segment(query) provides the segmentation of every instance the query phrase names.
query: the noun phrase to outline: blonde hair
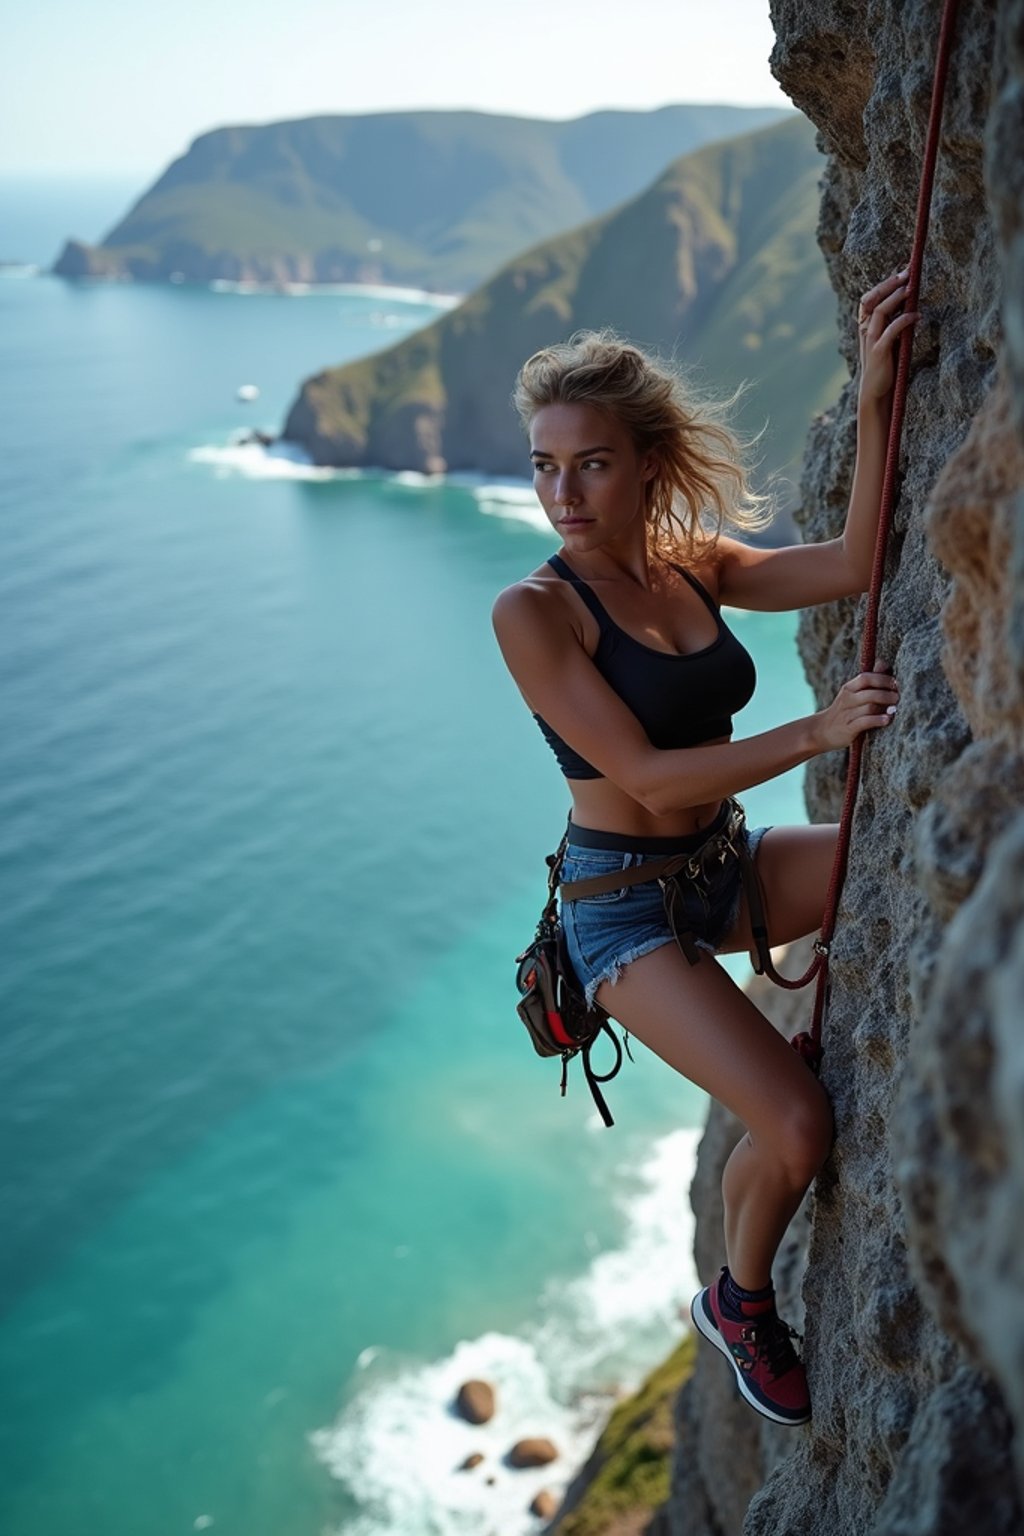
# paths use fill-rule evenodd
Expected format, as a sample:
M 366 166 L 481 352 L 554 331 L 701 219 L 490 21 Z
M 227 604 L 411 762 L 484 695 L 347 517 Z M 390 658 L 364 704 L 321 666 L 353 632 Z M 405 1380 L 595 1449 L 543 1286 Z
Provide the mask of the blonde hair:
M 752 491 L 746 457 L 752 442 L 743 441 L 728 424 L 728 414 L 745 391 L 742 385 L 726 400 L 700 399 L 677 371 L 608 330 L 576 332 L 568 341 L 539 350 L 521 367 L 512 400 L 526 430 L 539 410 L 549 404 L 583 403 L 608 412 L 627 428 L 639 454 L 653 453 L 659 467 L 645 486 L 648 549 L 663 558 L 701 559 L 712 550 L 725 524 L 743 532 L 762 528 L 772 519 L 771 498 Z

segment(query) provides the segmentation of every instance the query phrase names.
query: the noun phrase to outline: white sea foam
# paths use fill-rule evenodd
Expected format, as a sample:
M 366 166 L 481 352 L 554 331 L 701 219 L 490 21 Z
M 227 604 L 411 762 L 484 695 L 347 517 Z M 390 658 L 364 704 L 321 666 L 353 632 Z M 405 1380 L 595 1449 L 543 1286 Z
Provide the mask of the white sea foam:
M 479 510 L 485 515 L 497 517 L 522 525 L 526 529 L 552 534 L 551 525 L 539 502 L 532 486 L 527 481 L 484 481 L 470 486 Z
M 680 1309 L 696 1285 L 692 1261 L 692 1222 L 687 1197 L 700 1132 L 682 1129 L 660 1140 L 634 1175 L 625 1175 L 616 1196 L 627 1219 L 622 1246 L 598 1254 L 585 1274 L 568 1280 L 553 1278 L 541 1296 L 539 1320 L 519 1337 L 494 1332 L 460 1343 L 447 1358 L 416 1366 L 393 1361 L 381 1350 L 371 1380 L 360 1386 L 334 1426 L 316 1431 L 310 1439 L 319 1458 L 359 1501 L 362 1513 L 345 1527 L 346 1536 L 526 1536 L 542 1525 L 528 1508 L 539 1488 L 561 1495 L 590 1449 L 618 1395 L 633 1389 L 683 1332 Z M 488 1425 L 470 1426 L 451 1410 L 459 1385 L 469 1378 L 490 1379 L 496 1386 L 497 1411 Z M 516 1440 L 528 1436 L 548 1436 L 560 1450 L 558 1460 L 536 1469 L 513 1469 L 503 1460 Z M 478 1450 L 485 1460 L 470 1471 L 457 1470 L 466 1456 Z
M 255 479 L 292 479 L 315 480 L 348 479 L 385 479 L 391 484 L 418 487 L 448 484 L 468 490 L 482 514 L 504 518 L 530 529 L 550 534 L 550 525 L 528 481 L 492 480 L 476 473 L 458 472 L 447 475 L 428 474 L 417 471 L 390 471 L 382 469 L 334 468 L 314 465 L 304 450 L 295 443 L 276 441 L 267 447 L 255 441 L 235 441 L 219 445 L 204 445 L 190 450 L 188 457 L 193 462 L 211 465 L 219 478 L 234 474 Z
M 254 479 L 328 480 L 338 478 L 357 478 L 362 472 L 358 470 L 336 469 L 314 465 L 302 450 L 289 442 L 276 442 L 268 447 L 252 441 L 236 441 L 221 445 L 205 445 L 189 450 L 188 457 L 191 462 L 211 465 L 218 479 L 237 474 Z
M 449 310 L 462 302 L 463 295 L 433 292 L 411 287 L 374 284 L 283 282 L 264 283 L 248 280 L 214 279 L 207 284 L 213 292 L 246 296 L 254 294 L 273 294 L 291 297 L 328 297 L 335 296 L 363 298 L 397 304 L 426 305 Z

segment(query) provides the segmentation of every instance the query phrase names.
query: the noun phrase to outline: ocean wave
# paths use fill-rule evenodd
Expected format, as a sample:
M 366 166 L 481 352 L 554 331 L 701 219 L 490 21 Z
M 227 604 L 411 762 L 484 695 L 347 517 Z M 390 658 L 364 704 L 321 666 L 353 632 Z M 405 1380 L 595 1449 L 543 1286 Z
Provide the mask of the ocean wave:
M 527 482 L 487 482 L 471 488 L 480 512 L 488 516 L 498 517 L 521 525 L 526 529 L 542 532 L 550 536 L 552 532 L 551 524 L 539 502 L 532 486 Z
M 417 288 L 376 284 L 326 283 L 311 283 L 299 281 L 263 282 L 252 280 L 213 279 L 207 285 L 213 292 L 246 296 L 257 294 L 270 294 L 288 297 L 323 297 L 340 296 L 419 306 L 427 305 L 441 309 L 450 309 L 462 302 L 463 296 L 457 294 L 437 293 Z
M 247 440 L 236 440 L 229 443 L 198 446 L 187 453 L 191 462 L 211 465 L 220 477 L 236 474 L 255 479 L 301 479 L 305 480 L 358 479 L 385 479 L 391 484 L 415 487 L 450 485 L 469 491 L 481 514 L 505 518 L 531 529 L 550 534 L 551 527 L 529 482 L 503 478 L 494 480 L 475 472 L 454 472 L 450 474 L 430 474 L 412 470 L 396 471 L 379 468 L 334 468 L 314 465 L 305 451 L 298 444 L 277 440 L 269 445 Z
M 291 443 L 275 442 L 268 447 L 256 442 L 247 441 L 216 445 L 203 445 L 188 451 L 188 461 L 212 466 L 218 478 L 239 475 L 254 479 L 328 480 L 333 479 L 358 478 L 363 472 L 359 470 L 330 468 L 314 465 L 303 451 Z
M 310 1435 L 315 1454 L 358 1501 L 362 1513 L 345 1526 L 346 1536 L 522 1536 L 540 1528 L 528 1505 L 542 1487 L 560 1496 L 589 1451 L 617 1398 L 634 1389 L 683 1333 L 682 1306 L 697 1286 L 692 1263 L 692 1219 L 685 1196 L 692 1175 L 700 1132 L 683 1128 L 659 1140 L 633 1175 L 625 1174 L 616 1196 L 627 1223 L 622 1245 L 596 1255 L 585 1273 L 569 1280 L 552 1278 L 541 1297 L 538 1320 L 518 1336 L 494 1332 L 461 1342 L 445 1359 L 412 1365 L 394 1360 L 380 1345 L 363 1351 L 358 1363 L 364 1379 L 335 1424 Z M 498 1409 L 489 1424 L 473 1426 L 453 1412 L 451 1405 L 462 1381 L 481 1377 L 495 1383 Z M 540 1468 L 514 1469 L 503 1460 L 516 1439 L 545 1435 L 559 1448 L 559 1459 Z M 457 1470 L 466 1456 L 480 1451 L 485 1459 L 470 1471 Z

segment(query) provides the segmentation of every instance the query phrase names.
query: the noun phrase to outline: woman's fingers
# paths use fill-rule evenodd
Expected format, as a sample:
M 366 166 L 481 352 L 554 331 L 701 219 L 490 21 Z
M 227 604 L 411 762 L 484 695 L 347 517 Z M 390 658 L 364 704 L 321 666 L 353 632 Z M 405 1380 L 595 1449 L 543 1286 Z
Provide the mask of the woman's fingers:
M 910 286 L 906 283 L 900 283 L 895 289 L 877 301 L 872 311 L 873 315 L 884 315 L 893 313 L 905 300 Z
M 877 340 L 887 345 L 898 334 L 921 318 L 920 312 L 907 312 L 898 316 L 888 324 L 880 334 Z
M 890 274 L 869 290 L 861 297 L 861 307 L 870 310 L 885 296 L 901 285 L 905 285 L 909 276 L 909 266 Z
M 885 672 L 879 671 L 861 673 L 846 685 L 852 689 L 862 689 L 869 688 L 883 690 L 887 692 L 899 692 L 899 685 L 893 677 Z
M 846 685 L 850 697 L 849 727 L 858 730 L 887 723 L 894 718 L 899 700 L 899 690 L 893 679 L 863 673 L 859 678 L 853 680 Z

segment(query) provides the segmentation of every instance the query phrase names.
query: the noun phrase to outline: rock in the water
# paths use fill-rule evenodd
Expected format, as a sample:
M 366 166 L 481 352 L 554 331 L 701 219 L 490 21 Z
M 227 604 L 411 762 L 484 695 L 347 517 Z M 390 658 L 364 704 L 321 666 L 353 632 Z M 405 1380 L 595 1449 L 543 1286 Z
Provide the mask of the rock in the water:
M 470 1423 L 481 1424 L 488 1422 L 494 1415 L 496 1408 L 495 1390 L 491 1384 L 483 1380 L 474 1379 L 465 1382 L 460 1386 L 455 1402 L 455 1411 Z
M 459 1465 L 458 1470 L 471 1470 L 484 1461 L 484 1457 L 483 1453 L 477 1452 L 468 1454 L 461 1464 Z
M 543 1519 L 550 1521 L 558 1511 L 561 1502 L 554 1493 L 546 1489 L 542 1489 L 535 1496 L 529 1506 L 530 1513 Z
M 543 1437 L 527 1437 L 515 1443 L 508 1453 L 508 1462 L 512 1467 L 523 1468 L 544 1465 L 556 1459 L 559 1453 L 551 1440 Z

